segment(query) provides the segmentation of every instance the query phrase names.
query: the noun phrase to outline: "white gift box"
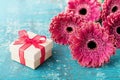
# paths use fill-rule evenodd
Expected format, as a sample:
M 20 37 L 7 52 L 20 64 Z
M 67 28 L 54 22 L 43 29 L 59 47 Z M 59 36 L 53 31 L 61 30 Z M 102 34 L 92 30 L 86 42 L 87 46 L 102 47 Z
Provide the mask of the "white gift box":
M 38 47 L 37 49 L 34 45 L 32 45 L 29 47 L 25 50 L 24 49 L 24 53 L 25 65 L 33 69 L 37 68 L 41 63 L 40 64 L 40 59 L 42 56 L 41 55 L 41 51 Z M 16 41 L 12 42 L 11 46 L 10 44 L 10 48 L 11 56 L 12 60 L 16 61 L 20 63 L 19 51 L 20 47 L 21 47 L 25 44 L 22 44 L 14 45 L 14 42 Z M 45 50 L 45 57 L 44 61 L 48 59 L 52 54 L 53 41 L 50 39 L 46 39 L 46 42 L 41 44 L 40 45 L 44 46 Z M 27 32 L 28 35 L 30 39 L 31 39 L 37 35 L 37 34 L 31 32 Z

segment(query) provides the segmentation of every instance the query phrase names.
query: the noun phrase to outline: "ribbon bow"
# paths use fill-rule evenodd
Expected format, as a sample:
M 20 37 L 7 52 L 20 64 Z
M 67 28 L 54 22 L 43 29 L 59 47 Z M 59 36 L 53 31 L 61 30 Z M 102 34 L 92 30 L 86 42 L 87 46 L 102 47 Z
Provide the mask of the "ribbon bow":
M 41 54 L 40 63 L 43 63 L 45 58 L 45 50 L 44 46 L 40 45 L 41 44 L 46 42 L 46 37 L 44 36 L 37 35 L 31 39 L 29 37 L 26 31 L 24 30 L 22 30 L 18 32 L 19 36 L 18 41 L 17 39 L 14 43 L 14 45 L 24 44 L 24 45 L 20 47 L 19 52 L 20 63 L 24 65 L 25 65 L 24 51 L 29 47 L 32 45 L 34 45 L 35 48 L 39 48 L 41 50 Z

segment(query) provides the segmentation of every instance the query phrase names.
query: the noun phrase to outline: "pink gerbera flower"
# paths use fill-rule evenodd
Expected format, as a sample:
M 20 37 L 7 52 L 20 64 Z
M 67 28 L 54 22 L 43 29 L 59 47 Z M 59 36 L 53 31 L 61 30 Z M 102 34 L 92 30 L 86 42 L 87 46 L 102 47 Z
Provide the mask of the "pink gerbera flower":
M 80 26 L 82 21 L 83 21 L 80 17 L 80 16 L 75 15 L 72 13 L 60 13 L 60 14 L 56 16 L 52 19 L 52 23 L 51 21 L 49 32 L 50 31 L 52 39 L 56 42 L 60 44 L 64 44 L 62 45 L 67 44 L 69 44 L 68 40 L 72 33 L 73 35 L 76 31 L 77 26 L 78 28 L 82 27 Z
M 111 40 L 112 36 L 111 38 L 108 37 L 110 36 L 106 33 L 104 28 L 99 25 L 101 24 L 98 24 L 90 22 L 88 23 L 86 25 L 86 23 L 81 27 L 82 28 L 78 30 L 77 34 L 70 37 L 69 39 L 71 42 L 70 47 L 73 58 L 77 60 L 82 66 L 91 67 L 99 67 L 103 65 L 103 64 L 108 62 L 110 58 L 115 52 L 115 48 Z
M 109 35 L 114 35 L 115 37 L 115 44 L 117 48 L 120 48 L 120 12 L 115 12 L 117 13 L 111 14 L 109 15 L 106 20 L 103 24 L 105 28 Z
M 102 15 L 101 16 L 102 20 L 105 20 L 109 14 L 110 15 L 112 13 L 114 13 L 118 11 L 120 11 L 120 0 L 105 0 L 103 4 L 102 11 Z
M 68 5 L 66 9 L 66 12 L 71 12 L 71 11 L 78 15 L 84 19 L 90 21 L 97 21 L 99 19 L 100 15 L 100 3 L 97 2 L 97 0 L 69 0 L 68 3 Z

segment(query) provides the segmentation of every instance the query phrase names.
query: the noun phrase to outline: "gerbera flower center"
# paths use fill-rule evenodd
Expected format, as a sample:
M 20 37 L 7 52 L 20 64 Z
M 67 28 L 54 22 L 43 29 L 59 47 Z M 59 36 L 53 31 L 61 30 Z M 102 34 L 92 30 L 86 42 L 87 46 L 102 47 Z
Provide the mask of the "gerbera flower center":
M 72 32 L 73 30 L 73 28 L 71 27 L 67 27 L 66 29 L 68 33 Z
M 79 14 L 84 15 L 85 15 L 87 14 L 87 10 L 84 8 L 83 8 L 79 10 Z
M 87 45 L 89 49 L 95 49 L 97 46 L 96 42 L 93 41 L 89 41 Z
M 115 5 L 112 9 L 112 11 L 113 13 L 117 11 L 118 9 L 117 5 L 116 7 Z
M 120 33 L 120 28 L 119 26 L 116 30 L 119 35 Z

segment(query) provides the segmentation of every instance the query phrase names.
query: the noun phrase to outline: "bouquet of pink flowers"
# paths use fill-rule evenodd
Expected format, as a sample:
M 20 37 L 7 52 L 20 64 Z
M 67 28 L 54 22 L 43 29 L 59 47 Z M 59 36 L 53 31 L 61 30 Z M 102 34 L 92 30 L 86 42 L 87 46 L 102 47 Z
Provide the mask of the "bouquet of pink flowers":
M 109 62 L 111 56 L 115 54 L 116 48 L 120 48 L 120 7 L 120 0 L 105 0 L 102 4 L 102 1 L 94 0 L 68 0 L 67 5 L 64 11 L 53 18 L 50 24 L 50 29 L 49 29 L 52 38 L 56 43 L 65 45 L 69 45 L 73 59 L 77 60 L 80 65 L 87 67 L 99 67 L 103 65 L 104 64 Z

